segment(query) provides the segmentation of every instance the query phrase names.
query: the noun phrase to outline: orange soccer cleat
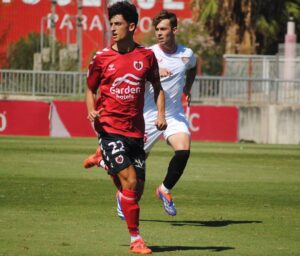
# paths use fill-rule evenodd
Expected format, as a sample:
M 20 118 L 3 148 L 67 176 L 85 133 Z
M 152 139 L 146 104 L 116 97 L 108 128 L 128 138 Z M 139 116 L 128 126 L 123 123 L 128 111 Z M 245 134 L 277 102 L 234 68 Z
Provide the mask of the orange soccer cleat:
M 130 250 L 128 250 L 132 253 L 139 254 L 151 254 L 152 252 L 152 250 L 145 245 L 145 243 L 142 238 L 137 239 L 136 241 L 132 242 L 130 246 Z
M 99 147 L 98 147 L 95 153 L 95 154 L 90 155 L 87 159 L 85 159 L 83 164 L 84 168 L 90 168 L 94 166 L 99 166 L 101 161 L 103 161 L 101 151 Z

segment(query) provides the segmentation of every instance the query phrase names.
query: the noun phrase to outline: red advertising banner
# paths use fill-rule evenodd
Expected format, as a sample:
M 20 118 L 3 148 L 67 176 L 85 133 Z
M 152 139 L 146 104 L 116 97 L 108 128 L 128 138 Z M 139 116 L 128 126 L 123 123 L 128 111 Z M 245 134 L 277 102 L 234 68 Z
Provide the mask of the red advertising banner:
M 51 128 L 50 135 L 54 137 L 96 137 L 96 134 L 93 128 L 91 123 L 87 119 L 87 111 L 85 102 L 75 101 L 53 101 L 51 109 Z
M 87 112 L 85 103 L 80 101 L 54 101 L 50 104 L 45 102 L 25 101 L 0 101 L 0 134 L 11 135 L 31 135 L 42 136 L 65 137 L 97 137 L 91 123 L 87 119 Z M 199 141 L 234 142 L 238 142 L 238 108 L 233 106 L 191 106 L 188 114 L 192 140 Z
M 8 101 L 0 100 L 0 135 L 21 135 L 44 136 L 49 136 L 49 107 L 50 109 L 49 103 L 44 102 L 26 101 Z
M 51 7 L 51 1 L 47 0 L 0 0 L 0 55 L 5 57 L 9 44 L 16 41 L 32 32 L 44 33 L 49 34 L 51 25 L 50 17 L 52 12 Z M 87 66 L 93 54 L 98 50 L 106 46 L 109 36 L 109 23 L 107 17 L 107 8 L 106 4 L 115 1 L 99 0 L 82 0 L 82 22 L 83 68 Z M 192 15 L 189 5 L 190 0 L 134 0 L 133 2 L 137 7 L 140 15 L 138 27 L 136 33 L 138 42 L 139 37 L 150 31 L 152 26 L 152 19 L 154 15 L 162 9 L 166 9 L 177 14 L 179 19 L 190 19 Z M 55 33 L 57 40 L 61 42 L 75 44 L 76 42 L 76 26 L 78 9 L 77 0 L 57 0 L 55 7 Z M 5 63 L 0 63 L 0 66 Z
M 238 142 L 238 108 L 233 106 L 191 106 L 188 114 L 191 133 L 191 139 L 199 141 L 232 142 Z M 96 136 L 96 134 L 87 118 L 86 106 L 84 102 L 54 101 L 52 110 L 51 125 L 52 129 L 51 136 L 90 137 Z M 57 112 L 58 119 L 55 117 Z
M 238 108 L 234 106 L 191 106 L 188 114 L 192 140 L 202 141 L 227 142 L 238 142 Z

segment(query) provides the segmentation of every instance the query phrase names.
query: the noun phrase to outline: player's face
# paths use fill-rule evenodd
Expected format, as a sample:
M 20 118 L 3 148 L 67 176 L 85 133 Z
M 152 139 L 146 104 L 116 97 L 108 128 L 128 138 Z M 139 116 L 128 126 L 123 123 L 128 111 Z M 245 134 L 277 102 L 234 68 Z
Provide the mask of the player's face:
M 158 44 L 162 46 L 167 46 L 175 43 L 175 34 L 177 30 L 177 28 L 172 28 L 170 22 L 171 21 L 167 19 L 163 19 L 155 28 L 155 33 Z
M 134 23 L 129 23 L 124 19 L 122 15 L 116 15 L 111 18 L 110 23 L 111 28 L 112 38 L 114 41 L 115 42 L 119 42 L 128 39 L 132 34 L 134 31 L 135 27 Z

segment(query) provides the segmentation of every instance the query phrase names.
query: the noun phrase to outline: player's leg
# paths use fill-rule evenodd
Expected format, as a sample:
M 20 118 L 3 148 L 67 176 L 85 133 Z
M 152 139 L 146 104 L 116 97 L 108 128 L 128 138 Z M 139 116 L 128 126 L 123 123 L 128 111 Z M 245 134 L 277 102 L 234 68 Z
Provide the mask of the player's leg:
M 139 201 L 141 198 L 143 194 L 144 190 L 145 174 L 141 174 L 145 168 L 144 167 L 140 168 L 138 164 L 147 159 L 147 158 L 151 150 L 154 145 L 159 139 L 162 133 L 162 131 L 158 131 L 155 125 L 155 118 L 150 116 L 151 117 L 146 118 L 145 121 L 145 125 L 144 146 L 144 150 L 134 151 L 136 153 L 132 157 L 133 162 L 138 174 L 137 193 L 137 200 Z M 116 195 L 117 201 L 117 213 L 120 218 L 120 219 L 125 220 L 125 216 L 124 216 L 120 202 L 120 193 L 118 190 Z M 115 178 L 114 180 L 114 181 L 116 185 Z
M 186 166 L 190 153 L 190 138 L 189 134 L 185 133 L 177 133 L 168 137 L 167 141 L 173 149 L 174 150 L 174 154 L 169 164 L 168 171 L 163 183 L 167 189 L 171 190 L 173 188 L 180 178 Z
M 97 146 L 96 152 L 93 154 L 92 154 L 85 159 L 83 163 L 84 168 L 90 168 L 94 166 L 98 167 L 102 167 L 103 169 L 107 171 L 108 169 L 108 168 L 105 163 L 103 159 L 101 147 L 100 145 L 98 148 Z M 98 133 L 98 144 L 101 145 L 101 137 Z
M 137 188 L 138 180 L 136 174 L 135 168 L 131 165 L 117 173 L 120 180 L 122 188 L 122 192 L 119 191 L 119 199 L 122 209 L 127 225 L 131 238 L 130 252 L 142 254 L 146 254 L 151 253 L 151 249 L 146 246 L 140 234 L 139 229 L 139 217 L 140 209 L 137 198 Z
M 106 171 L 108 171 L 108 168 L 103 159 L 102 152 L 100 146 L 99 146 L 96 151 L 95 154 L 90 155 L 89 157 L 85 159 L 83 164 L 84 168 L 90 168 L 94 166 L 100 167 L 104 169 Z M 119 177 L 116 175 L 110 175 L 111 178 L 115 186 L 118 190 L 121 188 Z M 118 210 L 120 218 L 123 219 L 123 216 L 121 216 L 121 211 Z M 117 193 L 117 197 L 118 199 L 118 195 Z
M 95 153 L 90 155 L 84 160 L 83 164 L 84 168 L 90 168 L 95 166 L 97 167 L 101 167 L 105 170 L 108 170 L 108 168 L 105 164 L 103 159 L 102 154 L 100 147 L 98 147 Z
M 171 190 L 175 185 L 178 181 L 182 175 L 188 160 L 190 152 L 190 135 L 188 129 L 188 125 L 186 119 L 181 115 L 176 117 L 168 119 L 168 127 L 164 134 L 165 137 L 168 143 L 174 150 L 174 155 L 170 161 L 168 168 L 167 173 L 162 183 L 156 190 L 157 195 L 163 202 L 165 210 L 168 214 L 173 216 L 177 214 L 176 208 L 171 196 Z
M 118 197 L 121 208 L 124 215 L 131 238 L 131 242 L 130 251 L 136 253 L 144 254 L 152 252 L 145 244 L 139 233 L 139 215 L 140 209 L 137 198 L 138 198 L 137 193 L 138 176 L 132 162 L 131 156 L 131 152 L 136 150 L 137 147 L 133 147 L 129 144 L 137 139 L 124 138 L 124 136 L 109 135 L 102 138 L 101 145 L 105 162 L 109 168 L 108 173 L 119 178 L 122 190 L 117 193 L 119 193 Z M 140 142 L 143 149 L 143 142 L 141 138 Z
M 155 119 L 153 118 L 148 118 L 146 119 L 145 120 L 145 128 L 144 143 L 145 159 L 147 159 L 152 148 L 159 139 L 162 133 L 162 131 L 157 130 L 156 126 L 155 125 Z M 145 178 L 139 177 L 138 178 L 137 190 L 138 196 L 138 201 L 139 201 L 143 194 L 144 190 L 144 186 Z M 142 156 L 138 155 L 137 155 L 132 158 L 139 158 Z M 138 164 L 135 164 L 135 168 L 137 169 L 139 168 Z M 121 219 L 121 214 L 118 214 Z M 135 152 L 139 154 L 141 153 Z M 138 173 L 140 173 L 139 170 Z M 120 211 L 117 212 L 120 213 Z
M 118 191 L 118 199 L 120 203 L 121 207 L 123 213 L 128 226 L 129 232 L 131 236 L 135 236 L 139 235 L 138 227 L 139 225 L 138 220 L 139 222 L 139 206 L 137 202 L 137 195 L 136 191 L 137 181 L 136 173 L 134 167 L 131 165 L 117 173 L 121 183 L 122 191 Z
M 137 175 L 136 170 L 131 164 L 128 168 L 118 173 L 118 176 L 121 182 L 122 192 L 119 191 L 119 201 L 121 206 L 122 212 L 127 223 L 127 225 L 131 238 L 130 252 L 137 253 L 146 254 L 151 253 L 151 249 L 146 246 L 139 232 L 139 220 L 140 208 L 138 202 L 138 184 L 139 184 Z
M 121 186 L 117 186 L 116 183 L 120 181 L 118 176 L 115 176 L 118 178 L 112 177 L 115 184 L 117 188 L 116 198 L 117 200 L 117 214 L 120 218 L 121 220 L 125 220 L 125 217 L 122 208 L 120 199 L 121 199 L 122 190 Z M 140 179 L 138 179 L 137 188 L 136 186 L 137 197 L 137 201 L 139 202 L 143 194 L 144 190 L 144 185 L 145 181 Z
M 106 171 L 108 171 L 108 167 L 103 159 L 102 153 L 101 146 L 99 146 L 98 147 L 95 153 L 86 158 L 83 163 L 84 168 L 90 168 L 94 166 L 103 168 Z M 119 191 L 120 188 L 120 184 L 119 177 L 116 175 L 110 175 L 111 178 L 115 186 Z M 101 144 L 101 138 L 99 134 L 98 137 L 98 143 Z
M 143 148 L 144 145 L 142 140 L 128 140 L 128 143 L 132 149 L 129 153 L 129 155 L 131 162 L 132 162 L 136 172 L 137 178 L 136 193 L 137 191 L 137 200 L 138 202 L 141 198 L 144 190 L 145 176 L 145 152 Z M 121 194 L 119 190 L 117 193 L 117 212 L 119 217 L 123 220 L 125 219 L 120 202 L 120 196 Z

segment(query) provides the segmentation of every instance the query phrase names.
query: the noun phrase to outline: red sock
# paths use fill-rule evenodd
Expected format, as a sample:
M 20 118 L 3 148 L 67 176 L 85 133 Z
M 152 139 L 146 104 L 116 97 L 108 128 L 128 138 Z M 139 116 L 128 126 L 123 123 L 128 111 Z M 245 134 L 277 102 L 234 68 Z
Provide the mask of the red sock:
M 140 210 L 139 206 L 137 202 L 137 192 L 124 189 L 123 188 L 121 195 L 121 205 L 127 224 L 130 235 L 135 236 L 139 234 L 139 228 L 138 230 L 139 224 L 139 210 Z

